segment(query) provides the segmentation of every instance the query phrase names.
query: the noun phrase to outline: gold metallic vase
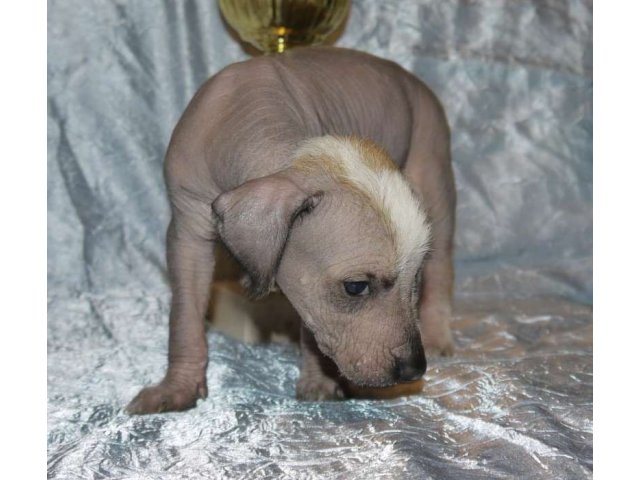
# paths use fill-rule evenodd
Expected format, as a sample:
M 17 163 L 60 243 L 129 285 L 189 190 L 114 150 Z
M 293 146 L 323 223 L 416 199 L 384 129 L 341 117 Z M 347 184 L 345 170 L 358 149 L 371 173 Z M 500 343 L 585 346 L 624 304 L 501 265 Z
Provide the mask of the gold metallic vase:
M 227 22 L 239 35 L 241 39 L 249 43 L 264 53 L 282 52 L 286 49 L 296 46 L 320 44 L 345 21 L 350 7 L 350 0 L 218 0 L 221 12 Z

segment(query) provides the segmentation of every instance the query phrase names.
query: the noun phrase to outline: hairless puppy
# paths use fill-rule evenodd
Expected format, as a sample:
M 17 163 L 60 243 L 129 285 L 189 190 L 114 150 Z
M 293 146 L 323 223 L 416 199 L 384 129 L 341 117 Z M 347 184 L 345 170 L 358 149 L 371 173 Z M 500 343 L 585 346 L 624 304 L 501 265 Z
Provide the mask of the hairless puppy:
M 129 403 L 128 412 L 137 414 L 188 409 L 207 396 L 206 372 L 208 356 L 204 321 L 214 269 L 214 243 L 222 242 L 247 272 L 251 294 L 259 298 L 277 284 L 302 318 L 302 364 L 296 397 L 307 400 L 337 399 L 345 396 L 345 382 L 373 387 L 417 380 L 426 372 L 426 355 L 451 354 L 454 348 L 449 326 L 453 280 L 452 247 L 456 196 L 450 159 L 449 132 L 443 109 L 426 85 L 394 63 L 360 52 L 335 48 L 298 48 L 282 54 L 254 58 L 225 68 L 199 89 L 175 129 L 165 159 L 165 176 L 173 213 L 167 235 L 167 256 L 172 294 L 167 376 L 157 385 L 145 388 Z

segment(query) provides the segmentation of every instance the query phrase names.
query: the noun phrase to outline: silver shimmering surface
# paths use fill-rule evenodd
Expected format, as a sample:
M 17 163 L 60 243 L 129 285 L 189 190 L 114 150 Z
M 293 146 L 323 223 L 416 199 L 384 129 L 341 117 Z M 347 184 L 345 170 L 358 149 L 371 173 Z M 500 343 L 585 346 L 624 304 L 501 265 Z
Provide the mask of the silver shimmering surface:
M 199 84 L 223 66 L 247 57 L 222 28 L 214 1 L 100 1 L 49 1 L 48 206 L 49 210 L 48 421 L 49 478 L 364 478 L 588 478 L 592 477 L 591 156 L 591 2 L 572 1 L 356 1 L 341 46 L 361 49 L 396 61 L 425 80 L 441 98 L 450 119 L 459 196 L 457 254 L 456 357 L 430 360 L 422 394 L 393 400 L 352 400 L 340 403 L 298 403 L 294 398 L 298 351 L 291 345 L 253 346 L 210 332 L 209 398 L 190 412 L 129 418 L 121 409 L 141 386 L 162 378 L 167 344 L 168 292 L 164 262 L 164 233 L 169 217 L 160 165 L 172 128 Z

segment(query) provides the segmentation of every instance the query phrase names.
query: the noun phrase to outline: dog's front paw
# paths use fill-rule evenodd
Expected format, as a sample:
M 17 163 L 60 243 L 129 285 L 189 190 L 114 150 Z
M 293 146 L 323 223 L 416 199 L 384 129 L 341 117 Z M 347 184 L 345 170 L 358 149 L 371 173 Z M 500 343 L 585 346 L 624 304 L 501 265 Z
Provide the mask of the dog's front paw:
M 446 334 L 435 338 L 432 337 L 427 339 L 423 343 L 426 357 L 431 358 L 441 356 L 448 357 L 453 356 L 455 350 L 453 340 L 450 331 L 447 336 Z
M 207 389 L 206 380 L 202 380 L 198 382 L 181 382 L 169 381 L 166 379 L 157 385 L 142 389 L 132 401 L 126 406 L 126 411 L 130 414 L 143 414 L 158 413 L 170 411 L 180 411 L 192 408 L 196 405 L 198 399 L 207 397 Z
M 452 356 L 454 352 L 454 343 L 453 338 L 449 324 L 450 322 L 450 313 L 447 311 L 440 311 L 436 309 L 427 309 L 421 313 L 421 333 L 423 346 L 425 351 L 425 355 L 429 358 L 440 356 Z
M 296 397 L 298 400 L 309 401 L 341 400 L 345 398 L 345 392 L 338 382 L 333 379 L 328 377 L 306 376 L 302 376 L 298 381 L 296 387 Z

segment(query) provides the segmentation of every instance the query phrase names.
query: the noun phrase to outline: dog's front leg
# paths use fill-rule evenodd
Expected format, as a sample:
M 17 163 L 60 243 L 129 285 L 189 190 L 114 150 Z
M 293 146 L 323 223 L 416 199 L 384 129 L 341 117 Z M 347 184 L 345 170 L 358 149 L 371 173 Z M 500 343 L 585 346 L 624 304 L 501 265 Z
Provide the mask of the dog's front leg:
M 444 355 L 451 355 L 455 349 L 450 329 L 454 277 L 453 256 L 453 248 L 455 224 L 456 192 L 450 153 L 450 136 L 444 112 L 435 98 L 423 91 L 417 101 L 414 119 L 415 123 L 410 150 L 404 170 L 407 179 L 423 202 L 432 228 L 431 252 L 423 270 L 419 312 L 422 341 L 427 356 Z
M 315 339 L 308 328 L 303 325 L 301 327 L 301 343 L 302 363 L 300 375 L 296 388 L 296 397 L 300 400 L 315 401 L 344 399 L 345 395 L 344 391 L 339 382 L 339 372 L 335 364 L 319 350 Z
M 206 372 L 208 353 L 204 321 L 213 274 L 214 262 L 214 251 L 211 233 L 197 228 L 198 223 L 184 217 L 174 216 L 169 227 L 167 235 L 167 256 L 172 296 L 170 320 L 168 366 L 165 378 L 157 385 L 145 388 L 127 406 L 128 413 L 141 414 L 183 410 L 194 407 L 198 399 L 207 397 Z
M 454 345 L 450 327 L 450 320 L 452 313 L 453 268 L 451 254 L 434 254 L 434 258 L 429 259 L 424 269 L 423 276 L 423 282 L 422 299 L 420 307 L 421 334 L 426 355 L 430 357 L 442 355 L 449 356 L 453 354 Z
M 418 185 L 430 214 L 432 233 L 431 252 L 423 269 L 419 311 L 422 341 L 427 357 L 453 355 L 454 343 L 450 328 L 450 321 L 452 314 L 452 302 L 454 282 L 453 243 L 456 198 L 453 178 L 450 172 L 439 172 L 434 168 L 434 176 L 428 181 L 415 181 L 414 185 Z

